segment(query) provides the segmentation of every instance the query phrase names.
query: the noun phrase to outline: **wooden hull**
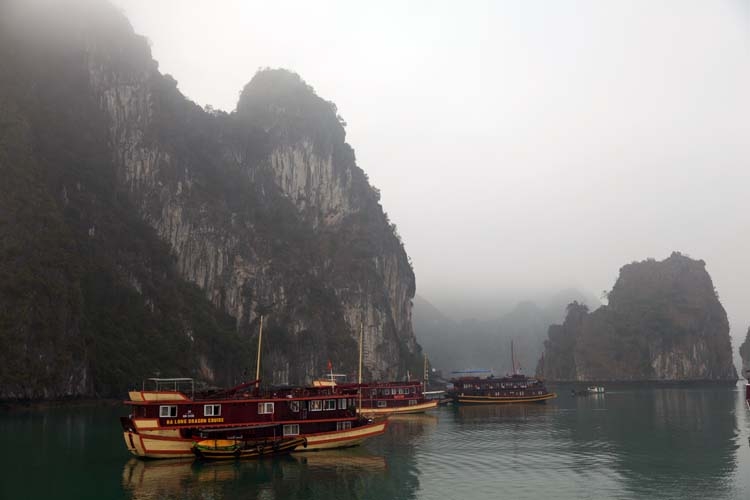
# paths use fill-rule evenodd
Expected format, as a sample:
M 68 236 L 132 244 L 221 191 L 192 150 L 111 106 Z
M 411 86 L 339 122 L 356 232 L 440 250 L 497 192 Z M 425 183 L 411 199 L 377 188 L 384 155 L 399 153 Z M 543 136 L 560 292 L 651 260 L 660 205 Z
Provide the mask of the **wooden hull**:
M 454 401 L 461 404 L 507 404 L 520 403 L 543 402 L 557 397 L 556 393 L 546 393 L 546 394 L 530 396 L 505 396 L 501 397 L 489 396 L 462 395 L 460 394 L 451 396 Z
M 324 450 L 356 446 L 360 444 L 367 439 L 384 433 L 387 426 L 387 421 L 380 421 L 371 423 L 366 425 L 346 430 L 313 434 L 305 434 L 308 444 L 307 448 L 297 449 L 295 452 Z
M 270 457 L 289 453 L 298 447 L 305 447 L 307 443 L 306 438 L 287 438 L 271 441 L 262 441 L 247 443 L 240 443 L 230 440 L 204 440 L 194 444 L 191 451 L 199 458 L 207 460 L 221 460 L 254 459 L 266 457 Z
M 397 414 L 404 414 L 421 413 L 434 408 L 438 406 L 438 400 L 433 400 L 432 401 L 428 401 L 416 405 L 385 408 L 364 408 L 358 409 L 359 413 L 366 416 L 382 417 Z
M 127 448 L 134 456 L 142 458 L 188 458 L 194 456 L 192 449 L 194 440 L 175 436 L 146 433 L 138 433 L 128 430 L 123 432 Z M 387 423 L 383 421 L 343 430 L 301 435 L 299 437 L 307 439 L 307 448 L 303 448 L 293 451 L 309 451 L 347 447 L 359 445 L 364 440 L 384 433 Z

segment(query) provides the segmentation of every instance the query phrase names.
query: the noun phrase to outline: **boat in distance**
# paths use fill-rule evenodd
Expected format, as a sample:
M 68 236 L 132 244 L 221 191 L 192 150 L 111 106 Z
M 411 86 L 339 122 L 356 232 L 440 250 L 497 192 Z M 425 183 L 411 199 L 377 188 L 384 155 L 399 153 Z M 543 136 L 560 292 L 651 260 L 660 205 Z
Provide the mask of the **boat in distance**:
M 307 451 L 355 446 L 367 439 L 385 433 L 387 421 L 375 422 L 358 415 L 356 409 L 356 395 L 327 388 L 283 388 L 262 392 L 258 390 L 258 381 L 249 382 L 227 390 L 196 394 L 193 380 L 188 378 L 166 379 L 148 379 L 156 385 L 155 390 L 129 391 L 129 400 L 123 402 L 131 407 L 130 416 L 120 418 L 126 447 L 134 456 L 144 458 L 182 458 L 193 457 L 193 442 L 209 439 L 228 439 L 245 440 L 290 438 L 306 438 L 307 447 L 297 446 L 293 451 Z
M 451 380 L 452 385 L 447 392 L 448 397 L 458 404 L 498 404 L 543 402 L 558 397 L 555 393 L 548 391 L 542 381 L 519 374 L 497 378 L 491 375 L 484 378 L 475 375 L 456 378 Z
M 397 382 L 378 382 L 350 383 L 346 382 L 346 376 L 341 374 L 329 374 L 324 377 L 313 382 L 315 387 L 330 387 L 338 391 L 355 395 L 357 399 L 357 411 L 362 415 L 369 417 L 383 417 L 391 415 L 421 413 L 438 407 L 438 400 L 429 398 L 425 395 L 423 382 L 416 380 L 412 380 Z
M 245 440 L 231 439 L 207 439 L 193 443 L 192 452 L 199 458 L 207 460 L 229 460 L 270 457 L 289 453 L 299 446 L 307 447 L 307 440 L 303 437 L 288 437 L 276 439 Z

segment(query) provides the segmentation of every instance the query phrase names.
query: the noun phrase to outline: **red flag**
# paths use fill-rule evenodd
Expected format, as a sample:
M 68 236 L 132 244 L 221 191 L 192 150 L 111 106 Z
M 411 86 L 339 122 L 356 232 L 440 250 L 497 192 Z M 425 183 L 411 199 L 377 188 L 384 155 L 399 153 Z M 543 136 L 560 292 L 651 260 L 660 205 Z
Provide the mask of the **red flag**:
M 327 367 L 328 371 L 332 371 L 332 364 L 331 360 L 328 360 L 327 365 Z

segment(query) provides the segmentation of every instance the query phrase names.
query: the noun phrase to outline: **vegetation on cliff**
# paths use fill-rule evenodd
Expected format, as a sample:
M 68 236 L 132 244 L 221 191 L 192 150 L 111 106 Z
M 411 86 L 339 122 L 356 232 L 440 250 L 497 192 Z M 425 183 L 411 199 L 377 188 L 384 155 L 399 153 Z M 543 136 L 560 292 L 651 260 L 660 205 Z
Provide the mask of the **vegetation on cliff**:
M 115 396 L 147 376 L 192 376 L 220 386 L 252 376 L 260 311 L 267 311 L 264 374 L 266 382 L 301 383 L 324 368 L 329 358 L 342 370 L 353 371 L 357 361 L 356 332 L 360 318 L 379 337 L 368 357 L 368 370 L 387 377 L 415 370 L 421 357 L 411 329 L 410 300 L 414 292 L 414 276 L 403 248 L 349 146 L 335 106 L 319 97 L 294 72 L 263 70 L 244 89 L 236 113 L 208 112 L 183 97 L 171 76 L 159 74 L 145 38 L 135 35 L 121 13 L 105 2 L 82 0 L 62 6 L 53 2 L 3 2 L 0 17 L 0 207 L 0 398 L 49 398 L 86 395 Z M 336 177 L 300 183 L 329 164 Z
M 564 324 L 550 326 L 544 354 L 537 367 L 537 375 L 552 380 L 736 380 L 736 372 L 732 363 L 728 320 L 702 260 L 695 260 L 676 252 L 663 261 L 648 260 L 629 264 L 621 268 L 619 277 L 608 297 L 608 304 L 591 313 L 584 307 L 576 303 L 570 304 Z

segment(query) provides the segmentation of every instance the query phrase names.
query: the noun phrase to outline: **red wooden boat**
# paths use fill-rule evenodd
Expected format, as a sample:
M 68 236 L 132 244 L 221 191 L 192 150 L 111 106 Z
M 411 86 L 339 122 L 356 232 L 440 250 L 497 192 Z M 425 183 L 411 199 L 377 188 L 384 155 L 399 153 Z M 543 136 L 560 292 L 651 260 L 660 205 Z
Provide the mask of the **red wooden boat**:
M 513 341 L 511 341 L 511 360 L 514 374 L 496 379 L 489 370 L 472 370 L 461 372 L 453 372 L 464 376 L 452 379 L 447 395 L 456 403 L 467 404 L 487 404 L 541 402 L 556 398 L 556 394 L 548 391 L 541 380 L 528 377 L 520 373 L 515 360 Z M 480 374 L 490 374 L 486 377 L 481 377 Z
M 330 373 L 312 382 L 315 387 L 328 387 L 349 394 L 355 394 L 357 399 L 357 411 L 362 415 L 370 417 L 381 417 L 393 414 L 402 414 L 419 413 L 438 407 L 438 400 L 427 398 L 424 393 L 424 388 L 427 383 L 427 359 L 425 355 L 425 382 L 407 380 L 400 382 L 362 382 L 362 333 L 360 333 L 360 362 L 358 378 L 358 383 L 348 383 L 346 375 L 333 373 L 330 361 L 329 366 Z
M 451 379 L 452 386 L 446 393 L 454 402 L 464 404 L 487 404 L 510 403 L 541 402 L 558 397 L 553 393 L 549 392 L 541 381 L 518 374 L 499 378 L 491 376 L 484 378 L 477 376 L 467 376 Z
M 384 416 L 394 414 L 402 414 L 419 413 L 438 407 L 438 401 L 434 399 L 428 399 L 424 394 L 422 381 L 405 381 L 403 382 L 375 382 L 360 384 L 351 384 L 341 385 L 342 389 L 351 389 L 357 392 L 357 407 L 360 414 L 368 416 Z
M 262 393 L 256 390 L 257 381 L 244 384 L 228 390 L 210 393 L 195 394 L 193 379 L 149 379 L 156 384 L 155 390 L 129 391 L 129 400 L 124 402 L 131 407 L 131 415 L 121 418 L 126 446 L 132 454 L 139 457 L 158 458 L 191 457 L 194 442 L 209 438 L 247 440 L 252 439 L 298 437 L 306 438 L 307 448 L 297 447 L 294 451 L 327 449 L 353 446 L 370 437 L 382 434 L 386 428 L 386 421 L 373 422 L 358 415 L 356 411 L 357 399 L 354 393 L 329 388 L 283 388 Z

